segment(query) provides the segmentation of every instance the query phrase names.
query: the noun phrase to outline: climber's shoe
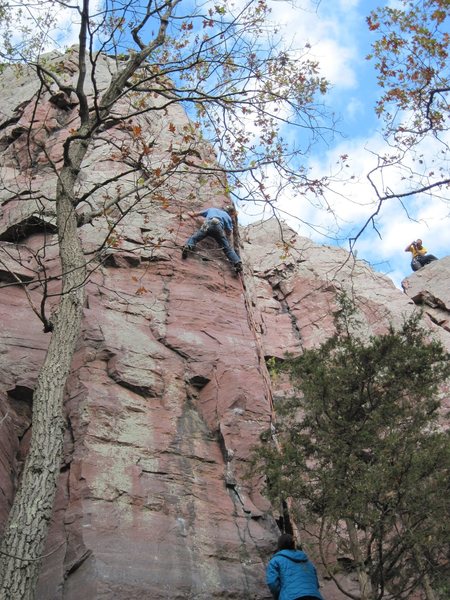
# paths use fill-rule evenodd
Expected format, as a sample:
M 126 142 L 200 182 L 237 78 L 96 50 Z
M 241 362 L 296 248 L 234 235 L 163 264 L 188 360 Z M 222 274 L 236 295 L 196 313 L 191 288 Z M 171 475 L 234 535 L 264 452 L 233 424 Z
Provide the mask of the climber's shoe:
M 188 255 L 188 252 L 192 251 L 193 249 L 191 246 L 187 245 L 185 245 L 182 250 L 182 259 L 186 259 Z
M 234 268 L 236 273 L 241 273 L 243 269 L 242 264 L 241 262 L 238 262 L 234 264 Z

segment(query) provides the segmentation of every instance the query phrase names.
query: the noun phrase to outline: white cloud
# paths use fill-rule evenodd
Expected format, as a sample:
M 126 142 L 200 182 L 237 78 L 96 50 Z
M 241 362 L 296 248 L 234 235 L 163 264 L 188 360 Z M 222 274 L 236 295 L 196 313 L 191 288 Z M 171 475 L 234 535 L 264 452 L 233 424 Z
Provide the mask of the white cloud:
M 318 9 L 314 1 L 302 2 L 302 9 L 288 3 L 272 1 L 273 11 L 272 18 L 274 23 L 282 25 L 283 38 L 295 40 L 293 46 L 302 49 L 307 41 L 311 46 L 311 58 L 319 60 L 321 74 L 328 78 L 334 87 L 353 87 L 356 83 L 356 79 L 353 66 L 357 56 L 357 42 L 354 33 L 354 25 L 357 14 L 354 9 L 358 6 L 356 1 L 343 2 L 342 13 L 337 5 L 324 8 L 319 4 Z
M 355 54 L 355 49 L 347 46 L 343 46 L 338 40 L 328 39 L 324 39 L 313 43 L 311 51 L 311 55 L 319 61 L 321 73 L 332 83 L 334 88 L 351 88 L 355 87 L 357 80 L 355 71 L 352 65 Z
M 385 201 L 378 215 L 374 215 L 374 220 L 357 242 L 358 256 L 374 264 L 388 260 L 388 265 L 378 267 L 385 272 L 393 269 L 394 273 L 389 273 L 398 286 L 401 279 L 410 272 L 409 266 L 410 256 L 404 253 L 405 246 L 414 239 L 421 238 L 430 252 L 440 257 L 448 255 L 448 220 L 450 208 L 448 201 L 437 188 L 431 195 L 423 194 L 411 196 L 402 200 L 391 198 Z M 375 137 L 365 142 L 353 140 L 349 150 L 349 164 L 361 178 L 352 186 L 343 183 L 336 188 L 349 198 L 347 201 L 332 202 L 333 207 L 338 211 L 341 218 L 353 224 L 353 236 L 366 220 L 373 216 L 377 201 L 375 193 L 365 176 L 375 165 L 374 154 L 369 153 L 365 148 L 369 148 L 381 154 L 388 149 L 379 138 Z M 381 173 L 375 178 L 380 191 L 390 189 L 397 194 L 406 191 L 411 183 L 404 179 L 405 169 L 413 169 L 417 166 L 410 156 L 403 160 L 404 168 L 400 169 L 392 167 Z M 435 141 L 428 140 L 422 145 L 423 157 L 436 157 L 440 148 Z M 314 165 L 322 173 L 326 168 L 326 163 Z M 428 173 L 427 165 L 423 164 L 423 172 Z
M 12 9 L 12 20 L 13 44 L 26 43 L 30 41 L 30 33 L 41 31 L 43 44 L 40 49 L 40 53 L 71 46 L 79 41 L 80 12 L 83 2 L 79 0 L 66 5 L 46 0 L 37 3 L 23 2 L 18 9 Z M 90 4 L 90 15 L 98 15 L 102 5 L 102 0 L 93 0 Z
M 392 198 L 385 200 L 377 216 L 378 200 L 374 190 L 366 176 L 377 164 L 377 155 L 382 155 L 390 149 L 378 134 L 368 139 L 363 137 L 341 142 L 319 156 L 310 159 L 311 177 L 319 177 L 331 174 L 338 164 L 340 155 L 348 154 L 348 167 L 344 167 L 341 179 L 332 183 L 333 191 L 325 191 L 325 202 L 310 202 L 305 198 L 294 198 L 292 192 L 286 191 L 277 204 L 281 215 L 293 229 L 319 243 L 337 243 L 348 250 L 348 237 L 356 235 L 369 219 L 369 224 L 355 245 L 358 257 L 371 263 L 375 268 L 389 275 L 399 288 L 402 279 L 410 273 L 410 254 L 404 252 L 404 247 L 414 239 L 421 238 L 429 252 L 441 258 L 448 254 L 448 220 L 450 213 L 450 201 L 437 188 L 432 195 L 421 194 L 402 199 Z M 402 169 L 392 167 L 373 176 L 380 192 L 389 189 L 397 193 L 405 192 L 410 184 L 405 178 L 405 169 L 416 169 L 417 165 L 412 156 L 404 160 Z M 440 148 L 436 141 L 428 140 L 417 150 L 425 157 L 436 157 Z M 240 220 L 243 224 L 260 217 L 255 207 L 244 208 Z M 421 167 L 423 173 L 428 174 L 429 166 L 424 163 Z M 349 179 L 351 174 L 355 174 L 354 179 Z
M 350 9 L 354 9 L 357 8 L 360 3 L 360 0 L 340 0 L 339 3 L 341 10 L 346 11 Z
M 352 121 L 356 120 L 360 116 L 364 114 L 365 108 L 364 104 L 361 99 L 356 97 L 352 97 L 349 101 L 346 106 L 346 115 L 349 120 Z

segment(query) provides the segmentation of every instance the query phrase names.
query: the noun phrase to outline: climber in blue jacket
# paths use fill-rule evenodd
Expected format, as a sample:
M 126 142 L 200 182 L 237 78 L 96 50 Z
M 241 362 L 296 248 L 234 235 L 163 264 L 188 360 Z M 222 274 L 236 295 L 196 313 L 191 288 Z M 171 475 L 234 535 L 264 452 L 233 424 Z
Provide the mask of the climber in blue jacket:
M 183 248 L 182 253 L 182 258 L 186 259 L 190 251 L 193 251 L 197 243 L 207 237 L 211 237 L 215 239 L 237 272 L 242 272 L 242 263 L 239 256 L 232 247 L 229 240 L 233 231 L 233 225 L 232 216 L 236 216 L 236 210 L 233 206 L 229 206 L 224 209 L 225 210 L 213 207 L 194 213 L 190 213 L 191 217 L 195 218 L 200 216 L 204 217 L 204 221 L 200 229 L 189 238 Z
M 295 548 L 295 541 L 292 535 L 288 534 L 283 534 L 279 537 L 277 551 L 268 564 L 266 571 L 266 582 L 275 600 L 324 600 L 319 590 L 319 584 L 316 569 L 304 552 Z

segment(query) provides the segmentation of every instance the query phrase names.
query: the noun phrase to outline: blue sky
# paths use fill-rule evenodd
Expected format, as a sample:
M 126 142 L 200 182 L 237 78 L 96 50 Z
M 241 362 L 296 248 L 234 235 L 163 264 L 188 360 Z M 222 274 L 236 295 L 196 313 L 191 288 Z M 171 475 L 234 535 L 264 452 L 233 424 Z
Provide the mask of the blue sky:
M 289 8 L 284 2 L 271 1 L 274 22 L 283 25 L 286 38 L 295 37 L 298 46 L 310 41 L 312 54 L 319 61 L 322 73 L 332 84 L 325 103 L 336 112 L 340 132 L 329 146 L 316 147 L 307 159 L 313 173 L 319 175 L 328 174 L 335 170 L 340 155 L 349 155 L 344 172 L 355 176 L 352 181 L 335 185 L 335 193 L 327 193 L 327 200 L 334 209 L 337 216 L 313 210 L 310 205 L 286 198 L 280 207 L 294 217 L 286 219 L 301 234 L 323 244 L 336 244 L 348 249 L 348 238 L 356 234 L 374 210 L 376 197 L 365 175 L 377 165 L 376 153 L 383 151 L 386 147 L 380 135 L 381 125 L 373 109 L 380 93 L 373 64 L 365 58 L 370 51 L 374 34 L 369 31 L 365 19 L 371 10 L 388 2 L 367 0 L 341 0 L 303 1 L 299 2 L 304 8 Z M 377 232 L 370 225 L 356 244 L 357 257 L 369 262 L 375 269 L 388 275 L 399 288 L 402 279 L 410 273 L 410 254 L 404 252 L 405 245 L 420 237 L 430 252 L 441 258 L 448 254 L 448 223 L 449 205 L 437 195 L 431 199 L 423 195 L 410 198 L 406 203 L 409 218 L 399 201 L 391 200 L 385 205 L 376 221 Z M 405 174 L 392 172 L 388 183 L 395 192 L 406 190 L 400 178 Z M 258 217 L 256 207 L 242 207 L 240 215 L 243 222 Z M 431 143 L 424 144 L 424 170 L 431 167 L 425 163 L 434 157 L 435 149 Z M 317 230 L 300 223 L 299 219 L 328 228 L 328 235 L 320 235 Z
M 384 153 L 386 146 L 380 135 L 381 125 L 373 111 L 379 93 L 373 64 L 365 58 L 370 51 L 375 34 L 370 32 L 365 20 L 370 11 L 378 6 L 393 5 L 400 0 L 294 0 L 295 6 L 281 0 L 267 0 L 272 9 L 273 22 L 280 30 L 288 45 L 292 42 L 293 47 L 304 48 L 307 42 L 310 46 L 310 56 L 319 62 L 322 74 L 330 81 L 331 87 L 324 101 L 337 118 L 337 133 L 332 141 L 316 147 L 304 158 L 313 176 L 319 177 L 335 173 L 341 156 L 348 155 L 341 178 L 326 195 L 325 199 L 331 211 L 319 210 L 310 203 L 289 197 L 287 193 L 278 203 L 280 213 L 299 234 L 308 237 L 321 244 L 336 244 L 349 249 L 348 239 L 359 231 L 376 208 L 376 195 L 366 176 L 377 164 L 377 153 Z M 448 254 L 448 220 L 450 209 L 447 199 L 437 192 L 432 198 L 423 195 L 409 198 L 403 207 L 399 201 L 394 199 L 386 202 L 376 221 L 376 230 L 370 225 L 359 239 L 355 248 L 358 257 L 367 261 L 376 269 L 390 276 L 398 288 L 402 279 L 410 273 L 410 255 L 404 252 L 405 245 L 420 237 L 430 252 L 441 258 Z M 61 8 L 57 18 L 59 31 L 57 38 L 63 47 L 77 42 L 77 30 L 67 18 L 68 13 Z M 253 204 L 240 206 L 240 222 L 244 224 L 269 215 Z M 404 191 L 403 172 L 391 171 L 381 183 L 397 192 Z M 431 162 L 436 154 L 436 146 L 427 141 L 422 149 L 424 158 L 423 171 L 432 169 Z M 101 4 L 103 0 L 91 0 L 91 9 Z M 238 5 L 245 0 L 230 0 Z

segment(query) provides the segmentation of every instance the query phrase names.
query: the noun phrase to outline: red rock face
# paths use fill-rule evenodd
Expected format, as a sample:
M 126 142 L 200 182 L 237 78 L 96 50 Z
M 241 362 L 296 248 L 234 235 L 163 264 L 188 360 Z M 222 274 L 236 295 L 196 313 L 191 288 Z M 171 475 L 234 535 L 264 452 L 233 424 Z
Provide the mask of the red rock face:
M 210 181 L 184 170 L 164 192 L 167 203 L 154 193 L 141 194 L 111 237 L 107 215 L 79 228 L 90 270 L 82 331 L 66 391 L 67 426 L 64 459 L 37 597 L 43 600 L 158 599 L 270 598 L 265 585 L 264 568 L 277 537 L 278 507 L 271 508 L 262 495 L 263 481 L 247 473 L 252 449 L 273 419 L 273 396 L 284 393 L 270 382 L 264 360 L 318 344 L 332 333 L 336 294 L 343 289 L 353 291 L 368 332 L 378 333 L 414 309 L 412 301 L 385 278 L 358 261 L 349 263 L 345 251 L 318 246 L 286 229 L 292 249 L 287 256 L 281 253 L 277 221 L 254 225 L 241 232 L 244 275 L 236 278 L 215 242 L 204 240 L 187 260 L 181 259 L 181 247 L 199 223 L 187 218 L 187 211 L 225 204 L 227 200 L 215 179 Z M 0 130 L 2 149 L 0 239 L 0 326 L 0 524 L 5 522 L 29 439 L 32 393 L 49 338 L 30 306 L 39 307 L 43 295 L 39 277 L 45 267 L 51 279 L 48 312 L 57 301 L 59 266 L 53 223 L 54 176 L 38 142 L 52 145 L 51 158 L 58 164 L 62 142 L 76 122 L 76 103 L 59 106 L 50 95 L 43 95 L 36 111 L 32 162 L 25 150 L 34 90 L 20 81 L 16 87 L 26 101 L 14 114 L 18 101 L 6 94 L 0 121 L 17 120 Z M 106 139 L 130 143 L 130 130 L 113 128 L 93 144 L 83 166 L 79 192 L 127 167 L 108 152 Z M 178 142 L 187 119 L 179 107 L 172 107 L 168 116 L 155 112 L 139 121 L 149 140 L 159 139 L 153 159 L 163 161 L 169 147 Z M 345 597 L 323 580 L 326 599 L 335 600 Z M 199 144 L 201 160 L 211 160 L 211 150 Z M 105 201 L 95 194 L 92 203 Z M 439 330 L 448 345 L 447 331 Z M 19 276 L 27 287 L 16 284 Z

